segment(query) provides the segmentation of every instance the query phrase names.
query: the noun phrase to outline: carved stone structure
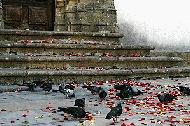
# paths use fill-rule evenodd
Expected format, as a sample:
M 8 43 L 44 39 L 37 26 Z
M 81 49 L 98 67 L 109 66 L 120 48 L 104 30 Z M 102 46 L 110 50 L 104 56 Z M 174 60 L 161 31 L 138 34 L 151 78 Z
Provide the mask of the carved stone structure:
M 124 79 L 138 77 L 151 77 L 174 76 L 190 76 L 190 68 L 183 68 L 183 59 L 176 57 L 150 57 L 150 51 L 154 49 L 153 47 L 145 46 L 125 46 L 120 43 L 119 40 L 123 35 L 117 32 L 117 24 L 116 11 L 114 5 L 114 0 L 1 0 L 0 5 L 0 82 L 12 84 L 13 83 L 22 84 L 23 81 L 44 80 L 50 79 L 57 83 L 62 82 L 66 80 L 75 81 L 102 80 Z

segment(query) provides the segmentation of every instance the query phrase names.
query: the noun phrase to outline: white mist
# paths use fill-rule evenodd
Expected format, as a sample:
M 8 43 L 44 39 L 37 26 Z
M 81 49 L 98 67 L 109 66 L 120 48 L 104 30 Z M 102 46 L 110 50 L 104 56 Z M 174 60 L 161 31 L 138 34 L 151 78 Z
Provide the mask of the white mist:
M 128 22 L 129 23 L 133 25 L 141 32 L 147 35 L 149 39 L 154 41 L 161 45 L 174 45 L 178 46 L 183 45 L 190 46 L 190 13 L 189 15 L 190 9 L 190 0 L 115 0 L 116 9 L 118 10 L 118 23 Z

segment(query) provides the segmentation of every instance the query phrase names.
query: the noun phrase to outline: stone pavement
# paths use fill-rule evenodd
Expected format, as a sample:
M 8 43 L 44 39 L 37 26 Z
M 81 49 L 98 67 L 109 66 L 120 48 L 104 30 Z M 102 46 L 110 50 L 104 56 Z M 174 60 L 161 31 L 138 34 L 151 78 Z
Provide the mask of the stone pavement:
M 100 104 L 99 99 L 97 95 L 92 95 L 88 90 L 77 87 L 75 91 L 76 95 L 76 98 L 81 98 L 85 97 L 86 102 L 85 111 L 92 113 L 93 119 L 84 121 L 83 126 L 109 126 L 112 122 L 112 120 L 106 120 L 105 117 L 110 110 L 107 105 L 108 101 L 113 101 L 115 105 L 119 102 L 122 102 L 123 109 L 123 113 L 120 117 L 115 125 L 120 126 L 141 126 L 145 125 L 152 126 L 183 126 L 190 125 L 190 111 L 189 96 L 183 96 L 179 94 L 175 87 L 178 85 L 184 85 L 189 86 L 190 82 L 190 78 L 183 78 L 177 79 L 156 79 L 158 80 L 121 81 L 113 82 L 115 81 L 106 82 L 101 86 L 109 92 L 109 97 L 104 101 Z M 65 107 L 74 105 L 74 99 L 67 99 L 63 94 L 59 93 L 52 92 L 46 95 L 45 92 L 33 92 L 23 91 L 21 92 L 5 92 L 0 94 L 0 125 L 3 126 L 78 126 L 82 125 L 79 121 L 71 118 L 68 120 L 64 120 L 64 116 L 61 115 L 64 113 L 53 113 L 53 109 L 57 109 L 58 106 L 63 106 Z M 114 97 L 114 93 L 109 89 L 112 89 L 114 83 L 130 84 L 146 92 L 142 95 L 138 96 L 133 99 L 123 100 L 118 100 Z M 160 103 L 157 98 L 156 94 L 161 91 L 172 92 L 178 95 L 178 99 L 166 105 Z M 54 88 L 58 88 L 55 85 Z

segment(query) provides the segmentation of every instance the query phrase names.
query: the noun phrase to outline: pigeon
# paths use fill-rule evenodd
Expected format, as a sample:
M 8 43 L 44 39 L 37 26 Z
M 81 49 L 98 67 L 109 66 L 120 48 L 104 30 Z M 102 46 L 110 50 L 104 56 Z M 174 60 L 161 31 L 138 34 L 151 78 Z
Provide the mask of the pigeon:
M 120 92 L 115 95 L 118 96 L 122 99 L 127 98 L 129 98 L 135 96 L 137 96 L 142 94 L 144 93 L 139 90 L 135 88 L 130 86 L 127 86 L 121 90 L 120 91 Z
M 32 82 L 35 84 L 35 85 L 40 87 L 44 85 L 43 84 L 46 82 L 42 80 L 36 80 Z
M 23 82 L 23 85 L 26 85 L 28 87 L 28 91 L 34 92 L 37 91 L 37 87 L 38 87 L 35 83 L 31 82 Z
M 66 98 L 71 98 L 69 99 L 74 98 L 75 98 L 75 95 L 74 90 L 69 89 L 65 89 L 65 92 Z
M 62 107 L 58 107 L 58 111 L 57 109 L 58 112 L 63 112 L 71 115 L 75 118 L 84 118 L 86 115 L 86 113 L 84 109 L 79 107 L 68 107 L 66 108 Z
M 48 82 L 43 84 L 41 87 L 45 92 L 50 92 L 52 89 L 53 82 L 52 81 L 48 81 Z
M 34 92 L 35 91 L 42 91 L 43 89 L 43 87 L 45 83 L 45 81 L 40 80 L 36 80 L 32 82 L 23 82 L 23 86 L 24 85 L 28 86 L 29 90 L 30 91 Z
M 35 85 L 31 84 L 29 84 L 28 87 L 29 87 L 29 91 L 33 92 L 35 89 Z
M 118 90 L 122 90 L 127 89 L 131 86 L 124 84 L 126 85 L 114 85 L 114 89 Z
M 59 85 L 59 91 L 65 95 L 66 95 L 66 98 L 71 98 L 75 97 L 74 88 L 73 86 L 69 85 L 63 86 L 65 85 Z
M 122 106 L 120 102 L 116 107 L 111 108 L 110 112 L 107 114 L 105 119 L 109 119 L 113 118 L 113 121 L 116 122 L 117 121 L 117 117 L 121 115 L 122 113 Z
M 85 107 L 85 98 L 81 98 L 83 99 L 76 99 L 75 102 L 74 106 L 83 107 L 81 108 Z
M 63 93 L 65 92 L 65 88 L 66 89 L 74 90 L 75 88 L 75 86 L 71 84 L 65 84 L 67 85 L 60 84 L 59 86 L 59 90 L 62 94 Z
M 28 86 L 28 90 L 32 92 L 36 91 L 35 90 L 35 86 L 36 88 L 35 84 L 27 82 L 22 83 L 27 86 Z
M 118 96 L 122 99 L 129 98 L 133 96 L 127 91 L 129 90 L 121 90 L 120 92 L 115 95 Z
M 71 84 L 66 84 L 64 88 L 67 89 L 74 90 L 75 88 L 75 86 Z
M 59 92 L 60 92 L 64 94 L 66 93 L 66 90 L 65 90 L 63 85 L 59 85 L 59 90 L 58 88 Z
M 106 97 L 107 95 L 107 92 L 104 90 L 101 90 L 99 93 L 99 97 L 102 102 Z
M 132 94 L 133 96 L 137 96 L 143 94 L 143 92 L 138 89 L 137 89 L 134 87 L 132 87 Z
M 92 94 L 99 94 L 99 92 L 103 89 L 101 87 L 91 86 L 82 86 L 82 88 L 87 88 L 87 90 L 91 91 Z
M 179 90 L 182 94 L 186 95 L 190 95 L 190 88 L 189 87 L 179 86 Z
M 173 101 L 175 99 L 177 99 L 177 97 L 172 95 L 168 93 L 163 93 L 165 94 L 158 94 L 157 96 L 160 102 L 163 103 L 169 103 Z

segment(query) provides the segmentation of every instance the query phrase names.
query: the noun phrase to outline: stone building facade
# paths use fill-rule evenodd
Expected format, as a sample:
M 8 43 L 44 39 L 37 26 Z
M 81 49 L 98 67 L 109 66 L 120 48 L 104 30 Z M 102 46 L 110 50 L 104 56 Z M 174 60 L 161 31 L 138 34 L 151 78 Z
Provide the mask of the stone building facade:
M 3 0 L 0 0 L 0 29 L 3 29 L 4 27 L 3 19 L 3 15 L 2 2 L 1 1 Z
M 114 0 L 29 0 L 29 1 L 33 2 L 34 7 L 33 12 L 30 13 L 34 14 L 32 16 L 27 16 L 32 19 L 25 21 L 25 22 L 29 22 L 29 24 L 28 29 L 33 30 L 48 30 L 61 31 L 82 32 L 95 32 L 112 33 L 116 33 L 117 31 L 117 17 L 116 10 L 114 4 Z M 40 20 L 42 19 L 36 19 L 42 17 L 43 17 L 43 14 L 39 14 L 43 12 L 40 8 L 35 12 L 35 9 L 38 4 L 35 4 L 35 1 L 41 3 L 48 1 L 49 2 L 50 1 L 51 10 L 52 14 L 51 16 L 52 20 L 50 19 L 46 19 L 51 21 L 47 22 Z M 11 7 L 8 5 L 3 5 L 5 4 L 9 1 L 9 4 L 12 4 L 11 0 L 5 0 L 1 0 L 0 3 L 0 26 L 1 30 L 3 28 L 7 29 L 6 17 L 10 17 L 6 11 L 7 7 Z M 47 29 L 44 26 L 44 29 L 37 29 L 43 25 L 37 25 L 41 23 L 48 24 L 48 23 L 53 25 L 53 28 Z M 49 8 L 45 8 L 44 14 L 49 13 L 51 13 L 45 11 L 50 9 Z M 20 27 L 17 29 L 25 29 L 28 27 Z M 34 24 L 30 23 L 30 20 L 34 20 Z M 21 8 L 21 13 L 20 11 L 21 16 L 23 16 L 22 14 L 23 10 Z M 29 8 L 31 8 L 29 4 L 31 3 L 28 3 Z M 23 0 L 21 1 L 25 1 L 29 2 L 27 0 Z M 39 7 L 43 8 L 43 5 Z M 48 16 L 44 16 L 45 17 L 49 17 L 49 14 Z M 15 6 L 17 4 L 14 4 L 14 8 Z M 28 12 L 30 12 L 31 11 L 29 9 Z M 10 14 L 13 15 L 14 18 L 14 14 Z M 35 17 L 33 19 L 31 17 Z M 46 26 L 49 27 L 50 25 Z M 20 7 L 23 8 L 25 7 Z M 21 23 L 23 22 L 22 20 Z

